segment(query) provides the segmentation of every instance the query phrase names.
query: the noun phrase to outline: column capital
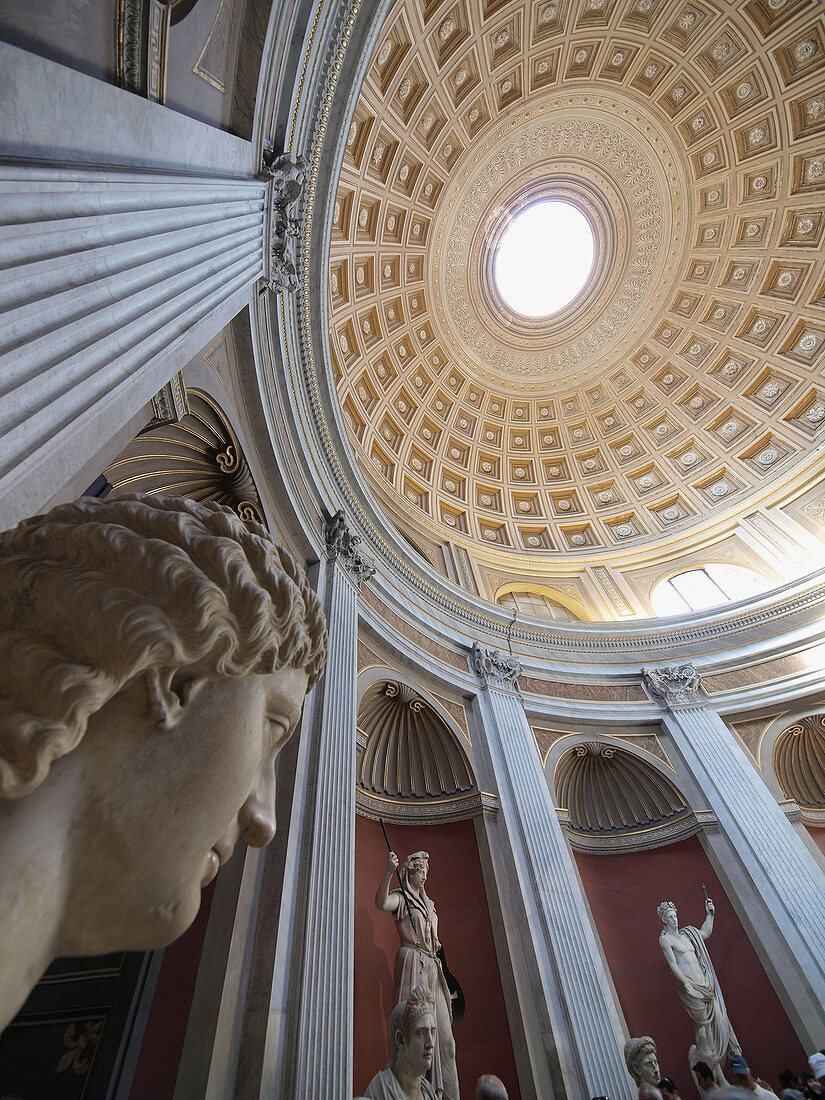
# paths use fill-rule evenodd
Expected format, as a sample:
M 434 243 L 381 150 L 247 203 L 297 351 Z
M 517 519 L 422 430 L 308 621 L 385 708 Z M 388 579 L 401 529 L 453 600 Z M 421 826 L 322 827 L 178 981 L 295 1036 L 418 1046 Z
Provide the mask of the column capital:
M 364 581 L 370 579 L 376 572 L 374 564 L 357 549 L 361 541 L 360 536 L 353 533 L 348 524 L 344 512 L 340 510 L 325 523 L 326 554 L 330 562 L 340 561 L 358 587 Z
M 472 666 L 475 673 L 485 686 L 517 692 L 517 682 L 522 673 L 522 667 L 519 661 L 511 656 L 505 656 L 498 650 L 491 648 L 485 648 L 476 642 L 472 646 L 471 656 Z
M 277 154 L 273 153 L 266 157 L 262 166 L 262 176 L 267 179 L 267 212 L 268 246 L 265 251 L 266 261 L 265 278 L 270 289 L 277 292 L 295 292 L 299 286 L 297 250 L 296 245 L 300 235 L 300 211 L 306 178 L 307 162 L 303 157 L 285 153 Z
M 657 668 L 643 668 L 642 673 L 645 686 L 652 695 L 657 698 L 668 708 L 703 705 L 705 701 L 700 674 L 692 664 L 684 664 Z

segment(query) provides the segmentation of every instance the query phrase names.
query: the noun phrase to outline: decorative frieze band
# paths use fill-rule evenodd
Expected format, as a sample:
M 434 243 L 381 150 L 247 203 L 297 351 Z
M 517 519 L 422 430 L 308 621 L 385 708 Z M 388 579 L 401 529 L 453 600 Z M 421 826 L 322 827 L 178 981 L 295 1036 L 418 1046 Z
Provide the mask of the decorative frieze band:
M 702 705 L 704 701 L 700 675 L 692 664 L 641 669 L 645 685 L 651 695 L 659 699 L 668 707 Z
M 514 691 L 518 690 L 518 680 L 522 673 L 522 667 L 519 661 L 511 656 L 506 656 L 496 649 L 482 647 L 479 643 L 474 643 L 472 649 L 472 665 L 475 673 L 485 686 Z

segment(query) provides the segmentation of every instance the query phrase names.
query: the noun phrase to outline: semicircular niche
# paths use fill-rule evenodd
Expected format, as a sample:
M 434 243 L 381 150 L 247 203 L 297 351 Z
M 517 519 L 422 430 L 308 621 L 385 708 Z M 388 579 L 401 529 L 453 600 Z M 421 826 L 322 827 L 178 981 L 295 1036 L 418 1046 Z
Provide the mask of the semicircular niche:
M 450 803 L 451 816 L 466 816 L 480 806 L 477 789 L 468 759 L 462 747 L 447 725 L 430 704 L 409 686 L 387 679 L 371 686 L 362 699 L 358 717 L 359 736 L 363 747 L 357 767 L 357 782 L 360 806 L 368 812 L 385 803 L 392 817 L 405 816 L 401 806 L 428 807 L 435 811 L 446 802 Z
M 820 808 L 825 807 L 825 714 L 815 714 L 804 718 L 785 729 L 777 739 L 773 752 L 774 769 L 779 783 L 786 797 L 793 798 L 801 807 Z
M 656 833 L 663 840 L 662 829 L 693 816 L 675 786 L 652 765 L 629 752 L 602 742 L 589 742 L 576 746 L 562 755 L 556 767 L 555 778 L 557 802 L 569 814 L 569 829 L 583 838 L 620 838 L 624 835 L 638 837 L 639 833 Z M 680 828 L 677 835 L 685 835 Z M 667 835 L 668 840 L 677 838 Z
M 190 389 L 188 396 L 189 411 L 178 421 L 153 427 L 136 436 L 103 472 L 113 487 L 112 496 L 133 492 L 176 495 L 200 501 L 214 501 L 233 510 L 245 522 L 253 521 L 267 527 L 258 491 L 240 445 L 221 409 L 206 393 Z

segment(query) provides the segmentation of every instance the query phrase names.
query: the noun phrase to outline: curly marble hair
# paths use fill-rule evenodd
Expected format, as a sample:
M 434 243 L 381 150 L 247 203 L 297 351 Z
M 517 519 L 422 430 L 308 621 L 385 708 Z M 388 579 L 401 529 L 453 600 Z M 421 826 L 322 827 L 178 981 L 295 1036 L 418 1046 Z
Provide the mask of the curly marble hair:
M 674 901 L 662 901 L 657 908 L 657 915 L 664 924 L 666 912 L 671 909 L 675 910 L 676 908 Z
M 416 1022 L 423 1016 L 429 1013 L 435 1018 L 436 1009 L 429 992 L 424 986 L 417 986 L 412 991 L 407 1000 L 398 1002 L 391 1014 L 389 1028 L 393 1058 L 397 1054 L 399 1047 L 397 1037 L 399 1032 L 408 1042 Z
M 215 503 L 137 494 L 112 500 L 85 498 L 26 520 L 0 538 L 0 798 L 16 798 L 28 793 L 44 781 L 52 761 L 73 750 L 85 734 L 88 719 L 138 674 L 153 668 L 193 669 L 212 676 L 231 677 L 292 667 L 306 670 L 310 687 L 319 677 L 325 661 L 327 640 L 323 611 L 300 566 L 257 524 L 246 525 L 233 513 Z

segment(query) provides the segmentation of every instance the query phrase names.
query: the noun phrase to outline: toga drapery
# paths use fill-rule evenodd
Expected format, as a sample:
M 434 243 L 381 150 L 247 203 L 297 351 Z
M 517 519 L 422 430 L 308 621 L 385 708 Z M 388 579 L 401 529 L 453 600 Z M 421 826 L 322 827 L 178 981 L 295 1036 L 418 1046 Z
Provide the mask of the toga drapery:
M 722 1064 L 728 1053 L 741 1053 L 741 1048 L 730 1025 L 722 993 L 704 940 L 699 930 L 692 926 L 686 926 L 679 931 L 686 935 L 693 946 L 703 979 L 701 985 L 691 979 L 695 992 L 688 992 L 681 983 L 678 988 L 679 995 L 696 1028 L 697 1034 L 697 1046 L 703 1059 L 713 1065 Z M 700 1028 L 705 1040 L 700 1044 Z

